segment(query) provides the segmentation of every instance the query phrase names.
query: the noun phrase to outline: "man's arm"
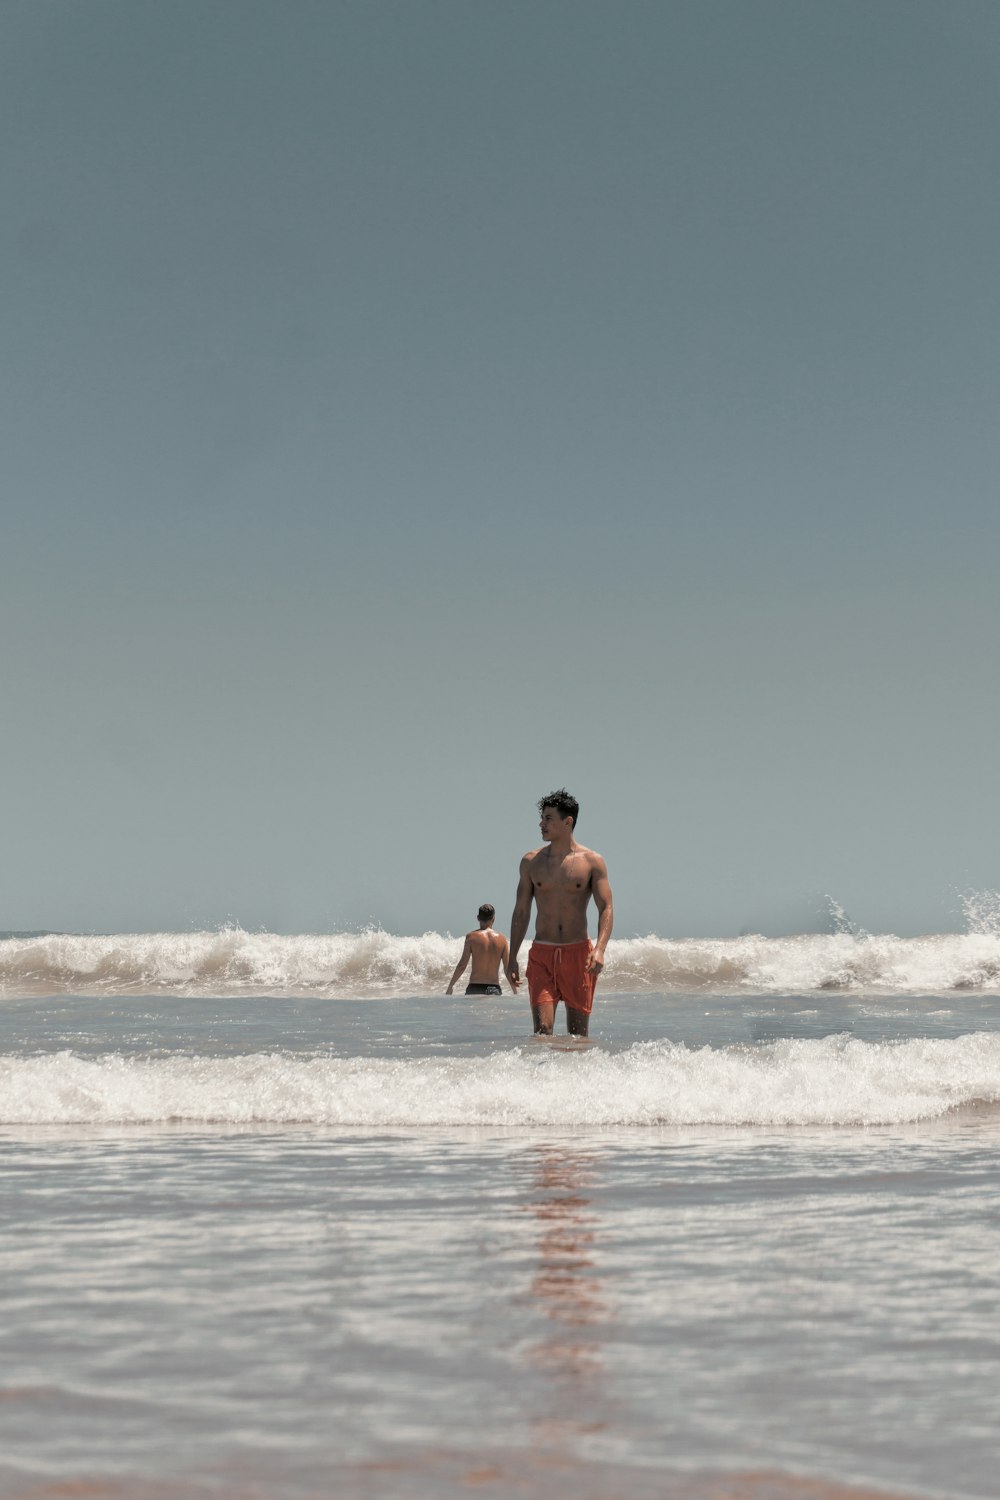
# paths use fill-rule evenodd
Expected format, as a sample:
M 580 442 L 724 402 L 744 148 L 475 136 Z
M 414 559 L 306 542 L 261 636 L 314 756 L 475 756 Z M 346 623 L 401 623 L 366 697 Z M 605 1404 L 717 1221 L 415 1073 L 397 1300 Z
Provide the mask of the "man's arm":
M 471 944 L 469 936 L 467 935 L 460 960 L 456 967 L 446 990 L 446 995 L 451 995 L 456 982 L 467 966 L 471 957 Z
M 504 937 L 502 948 L 501 960 L 504 973 L 512 990 L 516 992 L 517 985 L 512 978 L 511 974 L 510 953 L 508 940 Z
M 606 945 L 611 935 L 613 924 L 613 900 L 605 860 L 599 855 L 595 855 L 591 878 L 591 887 L 598 913 L 598 935 L 587 966 L 588 970 L 600 973 L 604 966 Z
M 534 890 L 530 875 L 530 855 L 525 855 L 520 862 L 519 877 L 514 909 L 511 920 L 510 951 L 510 963 L 506 973 L 515 992 L 520 984 L 520 973 L 517 955 L 526 933 L 530 920 L 531 906 Z

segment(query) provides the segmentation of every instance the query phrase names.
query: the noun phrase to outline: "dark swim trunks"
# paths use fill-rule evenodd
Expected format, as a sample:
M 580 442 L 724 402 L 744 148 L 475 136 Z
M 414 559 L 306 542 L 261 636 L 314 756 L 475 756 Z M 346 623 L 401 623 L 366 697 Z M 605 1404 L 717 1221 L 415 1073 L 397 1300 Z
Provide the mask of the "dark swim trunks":
M 468 984 L 465 991 L 465 995 L 499 995 L 503 992 L 498 984 L 477 983 Z

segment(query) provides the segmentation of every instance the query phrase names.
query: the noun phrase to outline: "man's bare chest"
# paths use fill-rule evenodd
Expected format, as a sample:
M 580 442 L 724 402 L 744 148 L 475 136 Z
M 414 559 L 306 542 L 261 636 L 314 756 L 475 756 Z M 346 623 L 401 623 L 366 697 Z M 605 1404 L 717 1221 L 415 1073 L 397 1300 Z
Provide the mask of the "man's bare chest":
M 537 860 L 532 866 L 531 877 L 536 894 L 551 895 L 570 895 L 587 893 L 590 887 L 591 872 L 589 862 L 584 855 L 570 855 L 559 861 Z

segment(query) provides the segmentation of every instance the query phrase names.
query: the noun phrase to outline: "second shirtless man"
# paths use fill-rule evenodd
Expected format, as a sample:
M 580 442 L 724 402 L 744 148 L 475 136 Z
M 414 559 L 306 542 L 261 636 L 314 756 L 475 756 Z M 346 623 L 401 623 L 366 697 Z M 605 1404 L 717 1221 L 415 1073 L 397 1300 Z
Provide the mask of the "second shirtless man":
M 527 963 L 527 978 L 535 1034 L 552 1035 L 556 1006 L 561 999 L 566 1007 L 567 1032 L 586 1038 L 596 984 L 605 963 L 605 952 L 613 924 L 612 895 L 604 857 L 574 841 L 579 808 L 577 800 L 562 788 L 539 801 L 541 835 L 547 846 L 528 852 L 521 861 L 516 901 L 511 921 L 509 980 L 516 989 L 520 981 L 518 953 L 529 926 L 532 900 L 536 902 L 536 928 Z M 592 945 L 588 936 L 587 909 L 592 895 L 598 912 L 598 939 Z

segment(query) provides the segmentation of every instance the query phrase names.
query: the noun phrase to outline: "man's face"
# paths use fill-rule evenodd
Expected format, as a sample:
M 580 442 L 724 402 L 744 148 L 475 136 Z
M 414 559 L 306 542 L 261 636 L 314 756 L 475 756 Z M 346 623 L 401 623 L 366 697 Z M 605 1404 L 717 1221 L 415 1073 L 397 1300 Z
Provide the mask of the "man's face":
M 542 839 L 548 842 L 561 833 L 572 829 L 572 822 L 567 818 L 563 818 L 555 807 L 547 805 L 542 808 L 540 819 L 540 828 Z

